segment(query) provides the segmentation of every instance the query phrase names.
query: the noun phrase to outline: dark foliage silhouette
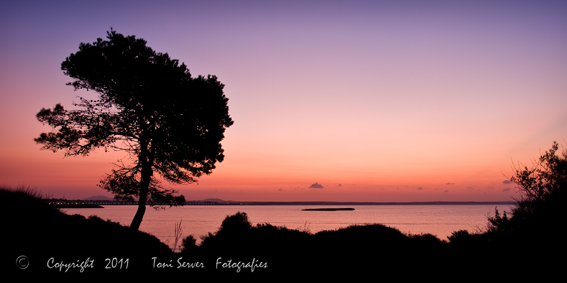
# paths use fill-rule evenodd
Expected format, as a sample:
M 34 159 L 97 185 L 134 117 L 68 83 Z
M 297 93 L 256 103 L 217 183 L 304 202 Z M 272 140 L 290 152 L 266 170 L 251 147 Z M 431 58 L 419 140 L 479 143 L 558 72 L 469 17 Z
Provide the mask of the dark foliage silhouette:
M 565 200 L 565 192 L 567 185 L 567 149 L 560 155 L 557 154 L 558 144 L 554 142 L 551 149 L 543 153 L 534 163 L 532 169 L 526 166 L 522 169 L 516 169 L 515 175 L 510 180 L 519 186 L 522 196 L 516 200 L 516 205 L 512 210 L 512 217 L 508 217 L 505 213 L 502 216 L 496 208 L 494 216 L 489 217 L 489 232 L 498 235 L 512 235 L 515 237 L 535 237 L 539 235 L 546 235 L 547 238 L 557 234 L 553 232 L 560 232 L 558 223 L 564 222 L 567 215 L 564 208 Z M 545 242 L 550 242 L 548 238 Z
M 3 276 L 5 271 L 17 273 L 19 280 L 25 280 L 26 276 L 36 276 L 44 274 L 65 276 L 68 278 L 74 274 L 84 279 L 86 275 L 100 272 L 106 276 L 112 276 L 121 274 L 131 276 L 124 270 L 104 270 L 104 258 L 129 258 L 129 270 L 145 270 L 150 267 L 146 260 L 154 256 L 171 256 L 171 251 L 168 246 L 161 242 L 154 236 L 122 226 L 116 223 L 93 216 L 86 218 L 80 215 L 68 215 L 49 205 L 39 198 L 26 192 L 0 188 L 0 199 L 4 202 L 0 209 L 0 219 L 5 230 L 1 233 L 2 259 L 10 262 L 2 262 Z M 79 273 L 78 268 L 68 272 L 60 272 L 57 268 L 49 269 L 45 265 L 51 257 L 59 261 L 74 262 L 88 259 L 95 260 L 95 271 L 90 270 L 84 273 Z M 21 255 L 26 255 L 30 260 L 30 266 L 25 270 L 17 269 L 14 260 Z
M 248 230 L 251 228 L 251 224 L 249 221 L 247 214 L 243 212 L 239 212 L 235 214 L 235 215 L 227 217 L 222 223 L 219 231 L 220 233 L 229 232 L 235 232 L 237 233 L 243 230 Z
M 190 235 L 182 240 L 181 248 L 185 251 L 190 251 L 197 247 L 196 240 L 192 235 Z
M 560 156 L 557 152 L 559 147 L 555 141 L 550 150 L 546 151 L 536 160 L 531 168 L 526 166 L 516 169 L 515 174 L 510 180 L 516 184 L 522 194 L 516 201 L 516 205 L 512 208 L 510 216 L 495 209 L 494 215 L 488 217 L 488 228 L 485 232 L 473 234 L 463 230 L 454 232 L 449 238 L 451 246 L 455 248 L 455 254 L 461 255 L 468 254 L 467 264 L 471 265 L 488 259 L 490 254 L 505 254 L 507 259 L 499 262 L 499 268 L 509 279 L 513 276 L 525 280 L 529 278 L 543 281 L 547 278 L 552 279 L 561 273 L 566 261 L 553 255 L 567 253 L 567 245 L 565 241 L 564 223 L 567 218 L 567 211 L 565 210 L 567 177 L 567 149 Z
M 339 229 L 312 233 L 275 226 L 267 223 L 252 225 L 246 213 L 240 212 L 226 217 L 216 233 L 209 233 L 198 246 L 193 235 L 183 239 L 182 251 L 176 254 L 154 237 L 96 217 L 68 216 L 42 202 L 39 198 L 21 192 L 17 193 L 0 190 L 0 198 L 10 204 L 1 207 L 2 221 L 16 233 L 2 235 L 6 252 L 14 257 L 19 253 L 67 255 L 77 256 L 85 254 L 126 255 L 131 258 L 158 256 L 166 262 L 180 258 L 188 262 L 205 262 L 207 269 L 178 269 L 157 270 L 147 265 L 140 265 L 144 278 L 151 274 L 161 278 L 174 274 L 189 276 L 193 279 L 242 279 L 260 281 L 277 280 L 327 280 L 367 278 L 371 276 L 384 281 L 411 281 L 431 278 L 440 281 L 458 280 L 521 281 L 535 280 L 541 282 L 555 280 L 562 275 L 565 261 L 561 256 L 567 251 L 564 238 L 565 198 L 567 151 L 560 156 L 556 154 L 558 147 L 555 143 L 552 149 L 541 156 L 533 169 L 518 170 L 513 179 L 522 191 L 526 184 L 537 184 L 536 194 L 525 193 L 518 201 L 510 216 L 497 210 L 489 219 L 487 231 L 471 233 L 465 229 L 453 232 L 448 243 L 428 234 L 410 235 L 380 224 L 355 225 Z M 227 263 L 267 263 L 264 269 L 261 264 L 253 271 L 243 266 L 238 272 L 236 268 L 218 268 L 218 260 Z M 51 231 L 38 237 L 37 231 Z M 144 250 L 137 249 L 137 245 L 144 245 Z
M 186 239 L 190 244 L 182 250 L 181 254 L 188 257 L 203 258 L 209 261 L 213 261 L 220 257 L 246 262 L 254 258 L 268 263 L 268 268 L 254 271 L 254 277 L 259 278 L 263 274 L 289 280 L 296 280 L 299 276 L 301 280 L 314 279 L 335 279 L 339 276 L 347 276 L 351 278 L 360 278 L 372 274 L 377 275 L 384 280 L 398 278 L 405 270 L 410 269 L 412 273 L 404 274 L 404 279 L 421 278 L 427 272 L 439 272 L 439 266 L 446 268 L 447 244 L 432 235 L 405 235 L 396 229 L 377 224 L 357 225 L 335 230 L 322 231 L 315 234 L 271 225 L 266 223 L 252 226 L 245 212 L 239 212 L 226 218 L 217 232 L 208 234 L 199 245 L 194 245 L 194 238 Z M 247 270 L 241 273 L 252 275 L 251 271 Z
M 210 174 L 215 167 L 216 162 L 222 162 L 224 155 L 220 142 L 224 139 L 224 130 L 234 123 L 228 113 L 227 99 L 223 92 L 224 85 L 214 76 L 192 77 L 186 66 L 173 59 L 166 53 L 159 53 L 146 46 L 146 41 L 134 36 L 124 36 L 111 29 L 107 34 L 107 40 L 99 39 L 92 43 L 80 43 L 79 51 L 66 58 L 61 67 L 64 73 L 75 80 L 69 84 L 76 89 L 94 90 L 99 98 L 92 100 L 80 97 L 78 103 L 74 103 L 79 109 L 67 110 L 59 103 L 52 109 L 43 109 L 36 115 L 39 121 L 52 127 L 55 132 L 43 133 L 34 140 L 50 151 L 64 150 L 66 156 L 87 155 L 97 148 L 119 150 L 129 152 L 132 165 L 122 162 L 100 182 L 99 186 L 115 194 L 116 198 L 132 200 L 139 197 L 138 209 L 130 228 L 138 229 L 143 218 L 147 201 L 176 205 L 184 204 L 185 199 L 174 191 L 163 188 L 153 173 L 158 174 L 167 181 L 174 183 L 193 182 L 203 174 Z

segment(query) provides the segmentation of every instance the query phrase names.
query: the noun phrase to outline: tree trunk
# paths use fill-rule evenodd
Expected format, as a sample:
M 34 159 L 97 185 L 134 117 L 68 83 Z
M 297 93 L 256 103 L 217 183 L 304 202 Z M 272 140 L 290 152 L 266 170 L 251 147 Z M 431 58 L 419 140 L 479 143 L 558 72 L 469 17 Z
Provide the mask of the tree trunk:
M 131 223 L 130 228 L 134 230 L 139 230 L 142 220 L 146 210 L 147 197 L 148 191 L 148 185 L 144 186 L 143 181 L 140 188 L 140 195 L 138 203 L 138 208 L 136 213 Z
M 141 173 L 140 188 L 138 204 L 138 208 L 136 213 L 131 223 L 130 228 L 134 230 L 139 230 L 144 214 L 145 214 L 148 194 L 150 182 L 153 174 L 152 165 L 153 167 L 153 150 L 149 149 L 148 151 L 148 146 L 149 142 L 141 145 L 141 149 L 140 158 L 142 168 Z

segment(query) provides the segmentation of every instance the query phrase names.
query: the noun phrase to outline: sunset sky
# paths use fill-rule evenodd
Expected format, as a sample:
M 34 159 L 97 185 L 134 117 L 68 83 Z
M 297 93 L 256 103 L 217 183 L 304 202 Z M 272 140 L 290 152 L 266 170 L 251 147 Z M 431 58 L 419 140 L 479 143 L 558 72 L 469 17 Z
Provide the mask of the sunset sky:
M 0 3 L 0 186 L 30 186 L 51 197 L 82 198 L 98 195 L 113 196 L 95 185 L 124 153 L 99 151 L 87 157 L 63 157 L 63 152 L 44 151 L 32 140 L 50 129 L 37 121 L 34 115 L 42 108 L 50 108 L 59 103 L 71 108 L 78 95 L 96 98 L 96 93 L 74 91 L 60 68 L 66 57 L 77 51 L 80 43 L 104 38 L 111 27 L 120 33 L 144 38 L 155 51 L 164 52 L 186 64 L 194 76 L 213 74 L 224 84 L 234 125 L 227 129 L 223 143 L 226 158 L 210 176 L 201 177 L 199 183 L 174 186 L 189 200 L 209 198 L 254 201 L 501 201 L 518 196 L 517 187 L 506 182 L 519 162 L 531 166 L 531 160 L 550 148 L 554 141 L 567 148 L 567 1 L 169 1 L 8 1 Z

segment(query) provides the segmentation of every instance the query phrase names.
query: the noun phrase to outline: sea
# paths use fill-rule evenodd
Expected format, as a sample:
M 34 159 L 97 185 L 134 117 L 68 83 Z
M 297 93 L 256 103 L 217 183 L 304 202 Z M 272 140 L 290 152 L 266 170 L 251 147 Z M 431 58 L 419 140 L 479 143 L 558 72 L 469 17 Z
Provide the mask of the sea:
M 276 226 L 282 226 L 292 229 L 314 233 L 324 230 L 334 230 L 352 225 L 380 224 L 394 228 L 406 234 L 431 234 L 445 241 L 454 231 L 467 230 L 472 233 L 481 232 L 488 226 L 487 216 L 493 216 L 497 207 L 500 213 L 505 211 L 510 215 L 513 204 L 504 203 L 500 204 L 428 204 L 348 205 L 355 210 L 329 211 L 303 211 L 303 209 L 320 208 L 330 208 L 334 206 L 326 205 L 189 205 L 181 207 L 170 207 L 154 209 L 148 206 L 139 230 L 155 236 L 173 249 L 179 249 L 180 239 L 175 247 L 175 227 L 181 224 L 181 239 L 192 234 L 200 242 L 201 237 L 217 231 L 225 218 L 238 212 L 245 212 L 252 225 L 267 223 Z M 69 215 L 78 214 L 87 217 L 92 215 L 124 225 L 129 226 L 138 207 L 134 205 L 109 205 L 102 208 L 66 208 L 61 210 Z

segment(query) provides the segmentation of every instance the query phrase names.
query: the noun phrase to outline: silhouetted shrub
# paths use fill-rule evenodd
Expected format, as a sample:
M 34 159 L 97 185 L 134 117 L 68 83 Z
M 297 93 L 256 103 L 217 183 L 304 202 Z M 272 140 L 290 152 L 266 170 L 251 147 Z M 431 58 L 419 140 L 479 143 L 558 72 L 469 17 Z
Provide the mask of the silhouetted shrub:
M 244 231 L 250 229 L 252 226 L 248 219 L 247 213 L 243 212 L 237 212 L 237 213 L 231 216 L 227 216 L 223 222 L 222 223 L 219 232 L 235 232 Z
M 431 234 L 407 235 L 394 228 L 378 224 L 355 225 L 335 230 L 322 231 L 315 234 L 273 225 L 267 223 L 251 225 L 245 213 L 239 212 L 226 218 L 217 232 L 208 234 L 198 246 L 192 237 L 186 237 L 181 254 L 185 257 L 197 258 L 204 261 L 215 262 L 217 258 L 247 261 L 254 259 L 268 263 L 269 269 L 254 272 L 254 276 L 265 274 L 279 278 L 295 279 L 299 276 L 303 279 L 335 279 L 339 276 L 349 276 L 375 275 L 384 280 L 402 278 L 408 280 L 421 278 L 425 276 L 437 278 L 450 277 L 454 273 L 455 265 L 463 261 L 455 261 L 448 251 L 448 244 Z M 227 276 L 236 275 L 234 271 L 227 271 Z
M 197 247 L 196 243 L 196 239 L 191 235 L 182 240 L 182 245 L 181 243 L 182 251 L 184 251 L 188 252 L 196 248 Z
M 489 244 L 488 239 L 484 233 L 471 233 L 466 230 L 460 230 L 452 232 L 451 236 L 448 237 L 450 245 L 457 248 L 465 248 L 471 250 L 478 251 L 479 248 L 483 248 Z
M 0 197 L 4 205 L 0 206 L 0 219 L 5 230 L 0 234 L 3 257 L 10 259 L 11 263 L 4 266 L 16 268 L 12 261 L 21 255 L 26 255 L 33 263 L 27 273 L 46 272 L 50 274 L 59 274 L 57 270 L 45 270 L 48 259 L 52 258 L 74 262 L 80 259 L 97 258 L 96 267 L 102 269 L 105 263 L 104 258 L 130 258 L 130 270 L 143 269 L 148 267 L 150 257 L 162 255 L 168 256 L 172 253 L 168 246 L 162 243 L 155 237 L 146 233 L 133 230 L 119 224 L 93 216 L 86 218 L 80 215 L 68 215 L 49 205 L 35 195 L 30 195 L 25 192 L 0 189 Z M 144 265 L 133 263 L 139 259 Z M 115 272 L 105 270 L 108 276 Z
M 410 238 L 414 246 L 425 247 L 431 247 L 431 248 L 445 245 L 446 243 L 434 235 L 429 233 L 424 233 L 420 234 L 415 234 L 409 235 Z

